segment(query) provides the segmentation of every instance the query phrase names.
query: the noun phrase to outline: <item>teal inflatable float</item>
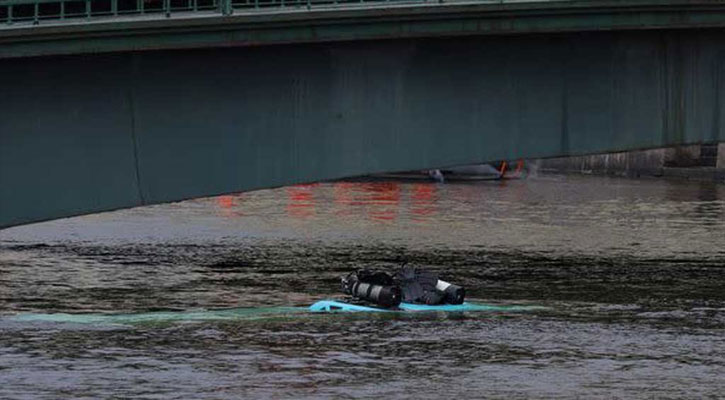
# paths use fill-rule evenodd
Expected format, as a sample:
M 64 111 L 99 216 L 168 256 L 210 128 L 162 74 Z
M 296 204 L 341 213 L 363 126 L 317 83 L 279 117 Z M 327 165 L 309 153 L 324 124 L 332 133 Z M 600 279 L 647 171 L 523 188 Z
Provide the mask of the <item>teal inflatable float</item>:
M 451 304 L 433 305 L 429 305 L 406 303 L 401 303 L 397 308 L 381 308 L 355 304 L 352 304 L 334 300 L 322 300 L 310 305 L 309 310 L 313 312 L 424 312 L 428 311 L 451 312 L 480 311 L 514 311 L 526 309 L 530 309 L 532 307 L 514 306 L 501 306 L 470 303 L 464 303 L 456 305 Z

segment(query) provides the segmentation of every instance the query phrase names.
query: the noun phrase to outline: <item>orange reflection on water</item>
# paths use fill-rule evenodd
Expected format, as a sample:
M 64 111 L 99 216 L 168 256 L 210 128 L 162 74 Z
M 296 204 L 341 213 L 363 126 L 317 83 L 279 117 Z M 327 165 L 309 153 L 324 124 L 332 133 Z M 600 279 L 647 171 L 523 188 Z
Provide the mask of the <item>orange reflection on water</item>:
M 221 214 L 226 217 L 239 217 L 244 215 L 239 206 L 243 198 L 243 194 L 240 194 L 233 195 L 222 195 L 215 198 L 216 202 L 220 209 Z
M 402 185 L 396 182 L 338 182 L 331 185 L 311 184 L 304 184 L 286 187 L 275 192 L 282 195 L 286 198 L 285 212 L 288 218 L 303 219 L 318 215 L 330 218 L 347 217 L 383 222 L 395 221 L 402 215 L 412 216 L 413 221 L 423 221 L 436 212 L 437 188 L 434 184 L 422 183 L 411 185 Z M 243 216 L 241 209 L 241 194 L 219 196 L 214 199 L 220 213 L 226 217 L 236 217 Z M 406 187 L 410 192 L 405 202 L 400 204 Z M 326 202 L 331 193 L 332 206 L 330 209 Z M 401 206 L 410 207 L 410 213 L 403 209 L 401 215 Z
M 383 221 L 392 221 L 396 219 L 400 201 L 400 184 L 393 182 L 377 182 L 364 184 L 362 189 L 369 193 L 369 203 L 368 214 L 371 219 Z
M 217 204 L 222 208 L 229 209 L 227 208 L 232 208 L 234 205 L 234 200 L 233 196 L 229 195 L 223 195 L 217 197 Z
M 411 214 L 413 215 L 412 220 L 417 222 L 421 222 L 427 220 L 429 216 L 434 215 L 436 212 L 435 204 L 436 198 L 437 185 L 428 183 L 420 183 L 412 185 L 411 194 Z
M 353 191 L 357 184 L 348 182 L 336 182 L 333 187 L 333 200 L 335 207 L 334 213 L 337 215 L 351 215 L 355 213 L 354 208 L 349 206 L 354 202 L 354 196 Z
M 307 218 L 315 215 L 315 205 L 314 188 L 320 184 L 314 183 L 312 184 L 301 184 L 292 186 L 285 188 L 288 199 L 286 210 L 288 216 L 295 218 Z
M 333 194 L 336 208 L 335 215 L 342 215 L 365 214 L 369 219 L 381 221 L 391 221 L 397 218 L 400 201 L 401 191 L 399 183 L 391 182 L 365 182 L 359 183 L 339 182 L 334 185 Z

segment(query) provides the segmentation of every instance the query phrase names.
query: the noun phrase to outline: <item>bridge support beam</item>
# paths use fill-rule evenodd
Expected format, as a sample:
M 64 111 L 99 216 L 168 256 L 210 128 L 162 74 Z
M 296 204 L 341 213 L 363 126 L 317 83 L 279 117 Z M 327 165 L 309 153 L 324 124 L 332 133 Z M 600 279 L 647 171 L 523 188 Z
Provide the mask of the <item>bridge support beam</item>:
M 673 30 L 417 39 L 110 54 L 0 60 L 1 93 L 0 124 L 0 227 L 94 212 L 274 186 L 385 171 L 437 167 L 519 157 L 544 157 L 646 148 L 725 139 L 722 129 L 725 79 L 724 30 Z

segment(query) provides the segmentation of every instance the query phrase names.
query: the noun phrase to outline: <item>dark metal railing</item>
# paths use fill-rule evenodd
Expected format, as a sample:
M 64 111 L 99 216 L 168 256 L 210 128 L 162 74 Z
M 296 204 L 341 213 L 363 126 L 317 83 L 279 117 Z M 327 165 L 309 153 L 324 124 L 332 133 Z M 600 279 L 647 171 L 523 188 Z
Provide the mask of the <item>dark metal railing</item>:
M 198 12 L 215 13 L 222 15 L 232 15 L 235 10 L 276 9 L 311 9 L 312 7 L 358 5 L 363 4 L 444 2 L 444 0 L 0 0 L 0 24 L 11 25 L 17 23 L 26 23 L 39 24 L 45 21 L 82 21 L 103 18 L 125 16 L 159 15 L 169 17 L 173 14 Z M 499 3 L 506 0 L 481 0 L 482 2 Z
M 108 17 L 129 15 L 162 14 L 169 16 L 174 12 L 220 11 L 220 0 L 0 0 L 0 21 L 9 24 L 32 21 L 35 25 L 45 20 L 68 20 L 89 19 L 97 17 Z

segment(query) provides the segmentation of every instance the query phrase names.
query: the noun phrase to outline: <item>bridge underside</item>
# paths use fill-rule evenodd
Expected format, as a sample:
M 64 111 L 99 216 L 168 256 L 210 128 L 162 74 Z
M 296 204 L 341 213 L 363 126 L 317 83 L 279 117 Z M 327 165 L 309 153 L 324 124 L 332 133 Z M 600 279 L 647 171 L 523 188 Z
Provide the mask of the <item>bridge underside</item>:
M 722 124 L 725 71 L 725 30 L 695 30 L 599 32 L 509 36 L 436 38 L 305 44 L 178 51 L 152 51 L 0 60 L 0 228 L 74 215 L 282 185 L 379 172 L 448 166 L 500 159 L 545 157 L 646 148 L 678 144 L 725 140 Z

